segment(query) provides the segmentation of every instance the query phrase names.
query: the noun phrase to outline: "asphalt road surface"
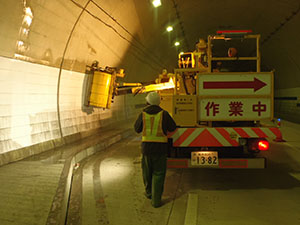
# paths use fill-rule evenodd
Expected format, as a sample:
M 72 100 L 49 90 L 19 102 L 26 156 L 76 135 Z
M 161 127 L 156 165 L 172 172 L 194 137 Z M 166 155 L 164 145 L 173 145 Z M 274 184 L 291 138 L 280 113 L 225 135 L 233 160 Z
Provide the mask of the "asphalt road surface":
M 121 225 L 146 225 L 150 224 L 165 225 L 291 225 L 300 225 L 300 126 L 286 122 L 282 122 L 282 132 L 287 142 L 271 142 L 269 151 L 261 155 L 267 158 L 267 169 L 168 169 L 165 184 L 165 189 L 163 197 L 163 206 L 159 208 L 152 208 L 149 199 L 145 199 L 141 173 L 140 137 L 136 136 L 128 138 L 97 154 L 83 161 L 76 170 L 74 175 L 67 224 L 75 225 L 79 224 L 88 225 L 106 224 Z

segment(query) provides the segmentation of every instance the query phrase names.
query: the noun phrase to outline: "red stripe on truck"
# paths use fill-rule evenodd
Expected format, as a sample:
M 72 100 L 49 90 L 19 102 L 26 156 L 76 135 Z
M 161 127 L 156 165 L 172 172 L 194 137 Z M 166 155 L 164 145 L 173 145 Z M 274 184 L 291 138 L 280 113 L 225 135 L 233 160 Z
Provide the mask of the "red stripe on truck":
M 270 129 L 276 136 L 276 138 L 282 138 L 282 135 L 280 130 L 278 129 L 280 128 L 270 128 Z
M 250 128 L 258 135 L 258 137 L 262 138 L 269 137 L 259 128 Z
M 168 159 L 167 162 L 167 168 L 188 168 L 188 160 L 186 159 Z
M 217 146 L 215 147 L 223 146 L 206 128 L 205 130 L 201 132 L 201 134 L 196 137 L 190 144 L 189 146 L 192 147 L 207 146 Z
M 242 129 L 244 128 L 232 128 L 243 138 L 249 138 L 250 136 Z
M 228 131 L 223 128 L 216 128 L 216 129 L 229 143 L 233 146 L 238 146 L 239 144 L 237 141 L 231 138 L 229 133 L 228 132 Z
M 189 136 L 196 128 L 188 128 L 184 133 L 180 135 L 180 137 L 172 144 L 175 146 L 180 146 Z
M 246 159 L 219 159 L 219 168 L 248 168 L 248 160 Z

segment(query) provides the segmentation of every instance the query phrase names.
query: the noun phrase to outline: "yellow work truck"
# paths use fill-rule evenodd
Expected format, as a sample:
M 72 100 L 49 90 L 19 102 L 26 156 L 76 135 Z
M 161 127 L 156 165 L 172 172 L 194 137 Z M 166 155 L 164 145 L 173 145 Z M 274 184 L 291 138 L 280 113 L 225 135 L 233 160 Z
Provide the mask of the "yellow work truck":
M 179 53 L 178 68 L 174 70 L 173 79 L 175 85 L 173 92 L 159 91 L 162 99 L 160 106 L 171 114 L 179 128 L 173 133 L 169 135 L 170 143 L 168 167 L 178 168 L 197 167 L 224 168 L 265 168 L 267 159 L 259 156 L 259 152 L 269 150 L 269 140 L 282 141 L 282 135 L 274 119 L 273 111 L 274 105 L 274 72 L 262 72 L 260 66 L 260 54 L 259 45 L 260 35 L 249 34 L 249 31 L 221 31 L 216 35 L 209 35 L 207 41 L 200 39 L 194 52 Z M 249 45 L 245 53 L 241 45 Z
M 200 39 L 196 46 L 196 51 L 179 53 L 178 66 L 173 73 L 167 73 L 166 69 L 152 84 L 132 83 L 116 83 L 116 78 L 125 76 L 122 70 L 118 71 L 114 68 L 100 68 L 96 65 L 89 68 L 85 106 L 109 108 L 114 95 L 133 93 L 135 94 L 156 91 L 161 95 L 161 107 L 169 112 L 173 117 L 178 127 L 176 131 L 169 135 L 169 152 L 168 167 L 173 168 L 207 167 L 212 168 L 266 168 L 266 159 L 258 154 L 269 149 L 269 140 L 282 141 L 282 136 L 273 114 L 274 102 L 274 71 L 262 72 L 260 64 L 261 59 L 259 45 L 260 35 L 251 34 L 249 30 L 232 31 L 220 31 L 215 35 L 208 36 L 207 40 Z

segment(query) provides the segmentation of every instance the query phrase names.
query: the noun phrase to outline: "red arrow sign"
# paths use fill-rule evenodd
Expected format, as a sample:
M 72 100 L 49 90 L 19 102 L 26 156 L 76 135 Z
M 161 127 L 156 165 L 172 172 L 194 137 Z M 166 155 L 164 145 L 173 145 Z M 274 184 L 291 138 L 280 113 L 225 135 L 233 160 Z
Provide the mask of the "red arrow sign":
M 207 81 L 203 82 L 203 88 L 206 89 L 248 89 L 253 88 L 254 92 L 258 90 L 267 85 L 267 84 L 260 80 L 254 77 L 254 81 L 219 81 L 221 82 L 215 81 Z

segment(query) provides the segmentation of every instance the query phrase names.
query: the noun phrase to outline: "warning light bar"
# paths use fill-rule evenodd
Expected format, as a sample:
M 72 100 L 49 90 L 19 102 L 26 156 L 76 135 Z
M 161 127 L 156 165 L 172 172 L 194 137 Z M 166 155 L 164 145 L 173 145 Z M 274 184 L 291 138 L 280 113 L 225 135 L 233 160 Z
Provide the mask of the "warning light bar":
M 217 34 L 241 34 L 252 33 L 252 30 L 219 30 L 218 29 Z

